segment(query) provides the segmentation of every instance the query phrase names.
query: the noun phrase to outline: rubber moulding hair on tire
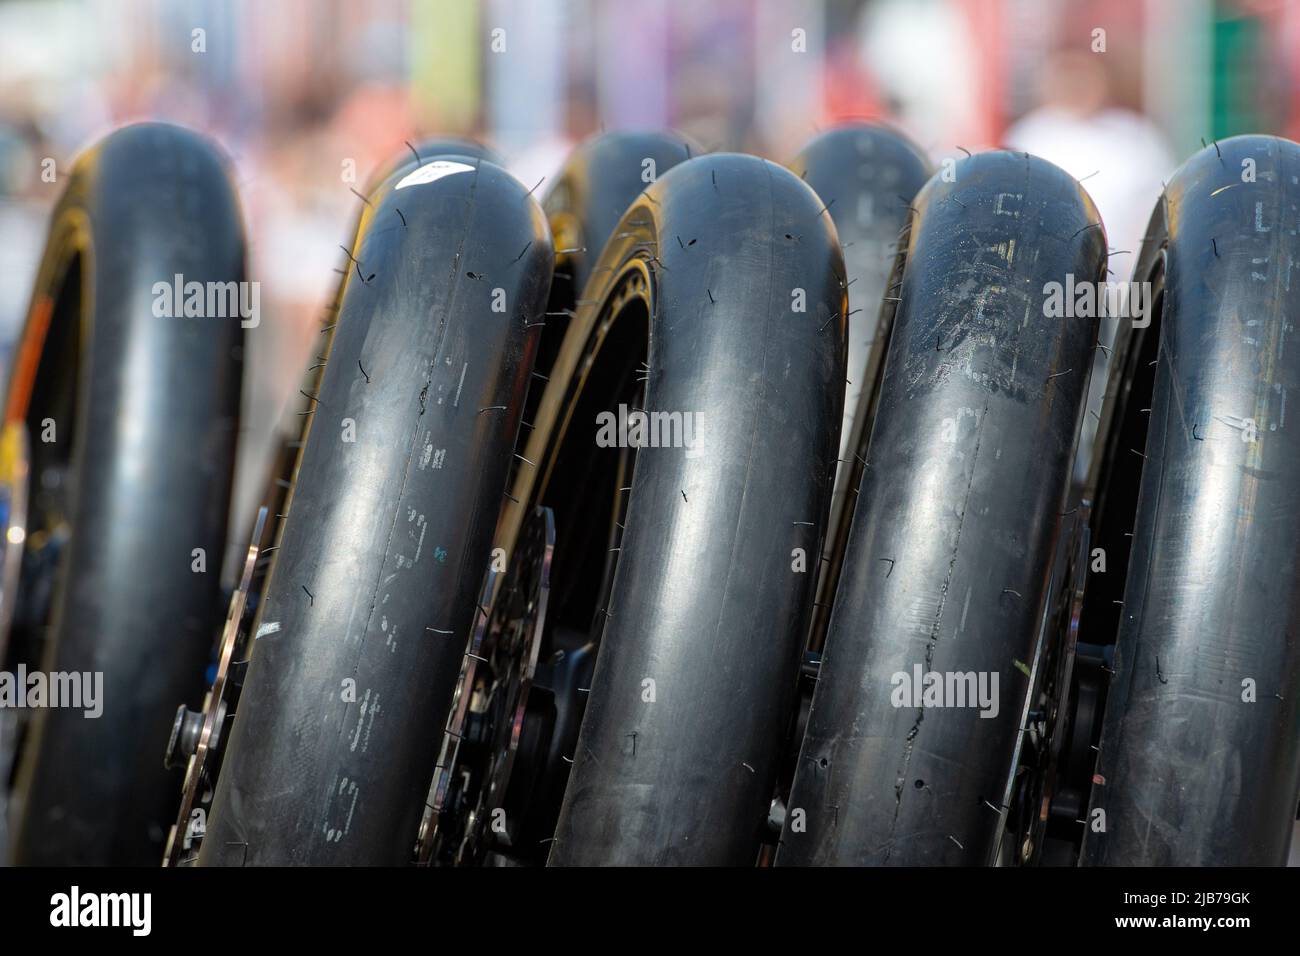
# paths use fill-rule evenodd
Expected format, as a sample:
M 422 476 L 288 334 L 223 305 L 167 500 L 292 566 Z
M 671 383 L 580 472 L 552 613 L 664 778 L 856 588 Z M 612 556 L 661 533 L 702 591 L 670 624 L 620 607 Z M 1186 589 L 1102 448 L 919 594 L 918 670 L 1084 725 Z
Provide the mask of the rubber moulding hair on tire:
M 753 864 L 773 790 L 780 744 L 788 724 L 825 524 L 842 405 L 846 322 L 843 265 L 833 224 L 815 193 L 788 170 L 751 156 L 721 154 L 692 159 L 662 174 L 627 210 L 606 247 L 561 349 L 525 454 L 540 467 L 521 471 L 503 521 L 508 539 L 544 482 L 559 422 L 565 421 L 587 340 L 630 275 L 650 285 L 652 309 L 645 405 L 649 411 L 695 415 L 699 440 L 694 447 L 640 447 L 590 696 L 551 853 L 551 864 Z
M 1163 249 L 1166 258 L 1159 347 L 1145 448 L 1114 451 L 1144 456 L 1114 668 L 1085 833 L 1083 862 L 1110 865 L 1282 865 L 1286 861 L 1300 786 L 1300 646 L 1294 634 L 1300 611 L 1300 437 L 1286 399 L 1300 384 L 1300 349 L 1292 341 L 1300 310 L 1292 282 L 1299 256 L 1300 144 L 1270 136 L 1241 136 L 1218 142 L 1194 155 L 1173 175 L 1150 223 L 1144 260 Z
M 853 524 L 778 854 L 778 864 L 979 864 L 989 861 L 999 841 L 1001 796 L 1009 772 L 1028 680 L 1024 674 L 1047 600 L 1047 575 L 1066 497 L 1097 318 L 1050 318 L 1045 303 L 1046 282 L 1098 282 L 1105 276 L 1105 239 L 1094 206 L 1080 186 L 1057 167 L 1025 154 L 992 151 L 957 163 L 953 182 L 934 176 L 915 199 L 894 326 Z M 938 675 L 942 692 L 963 690 L 946 698 L 918 692 Z

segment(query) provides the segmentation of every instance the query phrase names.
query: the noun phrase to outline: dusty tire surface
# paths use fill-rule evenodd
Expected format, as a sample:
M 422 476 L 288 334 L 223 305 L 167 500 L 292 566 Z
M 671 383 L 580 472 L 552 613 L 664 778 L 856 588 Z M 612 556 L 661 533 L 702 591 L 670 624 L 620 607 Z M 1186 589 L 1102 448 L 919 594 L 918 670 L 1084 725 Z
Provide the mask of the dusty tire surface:
M 447 157 L 401 167 L 368 199 L 318 391 L 309 397 L 312 415 L 262 605 L 254 622 L 256 637 L 200 856 L 202 865 L 315 864 L 400 864 L 410 860 L 446 717 L 488 562 L 551 274 L 553 252 L 540 205 L 507 173 L 481 159 Z
M 1286 396 L 1300 381 L 1300 354 L 1290 341 L 1300 309 L 1291 290 L 1293 264 L 1300 253 L 1295 224 L 1300 196 L 1300 145 L 1276 137 L 1246 136 L 1224 140 L 1192 157 L 1171 179 L 1150 223 L 1144 256 L 1164 256 L 1163 309 L 1147 334 L 1159 337 L 1145 446 L 1111 453 L 1144 455 L 1112 680 L 1103 727 L 1082 860 L 1093 865 L 1259 866 L 1285 864 L 1300 787 L 1300 649 L 1293 634 L 1300 605 L 1295 586 L 1300 547 L 1300 438 L 1286 418 Z
M 1027 682 L 1019 667 L 1029 660 L 1046 599 L 1046 580 L 1067 488 L 1095 337 L 1096 319 L 1046 317 L 1044 283 L 1104 278 L 1106 244 L 1095 209 L 1081 187 L 1058 168 L 1026 155 L 995 151 L 958 162 L 954 182 L 933 177 L 917 197 L 909 226 L 896 316 L 851 532 L 778 855 L 778 865 L 986 864 L 998 843 L 1001 798 L 1016 743 Z M 967 706 L 924 706 L 909 693 L 920 673 L 976 675 Z

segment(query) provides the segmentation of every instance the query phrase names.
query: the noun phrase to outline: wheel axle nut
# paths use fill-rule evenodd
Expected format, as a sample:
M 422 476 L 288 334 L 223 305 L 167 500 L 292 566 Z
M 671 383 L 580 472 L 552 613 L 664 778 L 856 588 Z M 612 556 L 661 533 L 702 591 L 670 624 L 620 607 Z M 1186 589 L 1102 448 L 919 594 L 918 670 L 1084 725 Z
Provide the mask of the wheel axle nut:
M 189 757 L 196 752 L 204 720 L 204 713 L 200 711 L 193 711 L 183 704 L 177 709 L 164 758 L 164 766 L 169 769 L 183 767 L 187 764 Z

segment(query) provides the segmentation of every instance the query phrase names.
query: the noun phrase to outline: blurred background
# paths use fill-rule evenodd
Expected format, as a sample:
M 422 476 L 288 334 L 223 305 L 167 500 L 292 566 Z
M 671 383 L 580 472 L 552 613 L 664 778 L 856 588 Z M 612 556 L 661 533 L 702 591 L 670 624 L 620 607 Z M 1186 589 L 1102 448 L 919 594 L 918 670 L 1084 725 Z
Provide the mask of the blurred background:
M 1163 179 L 1204 141 L 1249 131 L 1300 138 L 1300 0 L 480 0 L 0 0 L 0 361 L 6 360 L 25 313 L 49 213 L 64 183 L 41 175 L 50 158 L 61 172 L 80 149 L 118 124 L 146 118 L 180 122 L 213 135 L 233 157 L 250 240 L 250 277 L 261 282 L 262 323 L 250 332 L 236 540 L 260 492 L 277 427 L 293 417 L 299 380 L 360 202 L 348 187 L 361 188 L 376 166 L 425 134 L 463 135 L 491 143 L 529 186 L 555 171 L 574 142 L 606 128 L 676 127 L 711 149 L 746 150 L 785 162 L 821 129 L 852 117 L 888 120 L 908 133 L 935 159 L 1005 144 L 1047 157 L 1083 181 L 1106 221 L 1116 277 L 1125 278 Z

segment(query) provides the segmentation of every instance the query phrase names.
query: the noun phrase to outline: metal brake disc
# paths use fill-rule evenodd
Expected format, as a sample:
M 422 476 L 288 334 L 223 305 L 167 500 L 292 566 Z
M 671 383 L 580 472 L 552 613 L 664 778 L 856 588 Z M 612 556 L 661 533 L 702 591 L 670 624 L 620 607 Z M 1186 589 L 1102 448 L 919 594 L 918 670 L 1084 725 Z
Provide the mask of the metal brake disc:
M 1074 519 L 1064 527 L 1049 576 L 1049 593 L 1028 670 L 1029 685 L 1020 718 L 1020 732 L 999 808 L 999 826 L 1013 839 L 997 841 L 991 863 L 1028 864 L 1037 858 L 1041 849 L 1071 704 L 1070 689 L 1089 561 L 1091 501 L 1082 498 L 1069 513 Z
M 216 770 L 214 758 L 228 711 L 231 688 L 228 678 L 231 663 L 238 648 L 241 660 L 247 658 L 247 635 L 241 628 L 269 509 L 263 505 L 258 512 L 239 584 L 231 599 L 223 631 L 215 678 L 199 712 L 191 711 L 182 704 L 178 710 L 165 757 L 167 766 L 176 766 L 188 756 L 180 806 L 176 822 L 170 829 L 164 853 L 163 866 L 190 865 L 197 857 L 197 853 L 190 853 L 202 836 L 211 799 Z
M 504 576 L 488 570 L 474 628 L 442 745 L 416 851 L 419 863 L 478 863 L 493 847 L 508 848 L 517 823 L 507 818 L 507 798 L 526 726 L 526 714 L 541 645 L 549 596 L 551 564 L 555 541 L 555 524 L 552 509 L 535 506 L 525 523 Z

